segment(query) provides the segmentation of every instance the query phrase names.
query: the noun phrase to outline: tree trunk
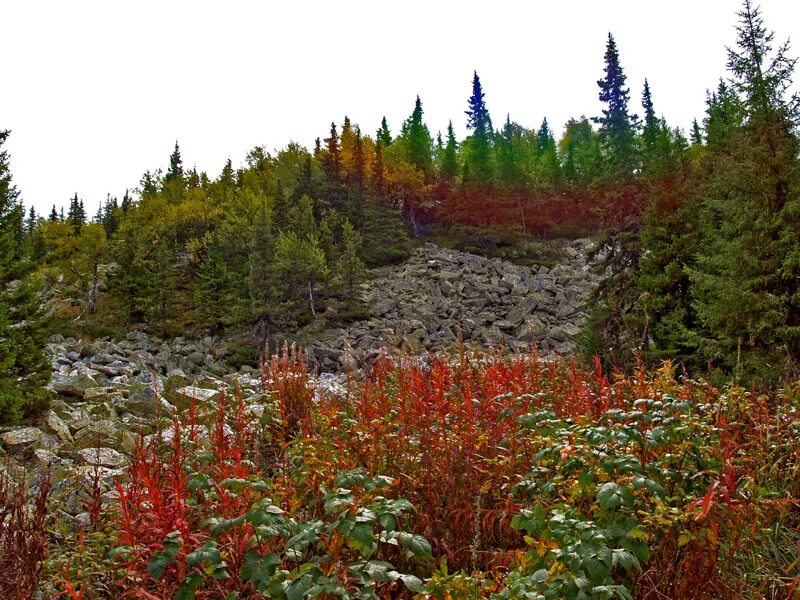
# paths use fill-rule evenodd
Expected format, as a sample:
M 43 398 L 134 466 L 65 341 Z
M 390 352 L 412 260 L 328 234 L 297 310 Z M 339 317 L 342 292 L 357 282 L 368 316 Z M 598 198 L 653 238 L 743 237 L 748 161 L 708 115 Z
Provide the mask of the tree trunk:
M 312 312 L 312 316 L 316 317 L 316 313 L 315 311 L 313 291 L 313 283 L 309 279 L 308 284 L 308 290 L 311 312 Z
M 90 314 L 96 313 L 97 295 L 99 284 L 99 268 L 96 263 L 93 267 L 93 272 L 92 281 L 88 296 L 88 309 Z

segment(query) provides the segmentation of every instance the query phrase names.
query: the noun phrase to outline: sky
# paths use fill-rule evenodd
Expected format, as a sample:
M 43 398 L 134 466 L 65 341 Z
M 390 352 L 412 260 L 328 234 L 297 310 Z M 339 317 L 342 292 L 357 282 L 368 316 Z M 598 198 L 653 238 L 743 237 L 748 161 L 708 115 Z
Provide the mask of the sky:
M 726 47 L 734 44 L 739 0 L 679 0 L 375 1 L 168 0 L 125 2 L 69 0 L 2 0 L 0 7 L 0 91 L 0 129 L 12 130 L 6 146 L 10 155 L 13 178 L 25 204 L 47 214 L 53 204 L 62 207 L 76 191 L 91 215 L 108 194 L 119 197 L 139 184 L 144 171 L 165 168 L 177 140 L 184 164 L 217 177 L 228 158 L 238 167 L 255 145 L 274 152 L 292 140 L 311 148 L 316 137 L 326 138 L 332 120 L 341 123 L 345 115 L 372 135 L 385 115 L 394 134 L 412 111 L 416 95 L 421 96 L 426 122 L 434 135 L 452 119 L 459 139 L 465 135 L 465 114 L 474 69 L 479 73 L 492 119 L 497 127 L 507 116 L 527 127 L 538 127 L 545 116 L 556 133 L 570 117 L 600 115 L 597 81 L 603 76 L 603 58 L 608 32 L 614 35 L 631 94 L 631 111 L 641 113 L 640 98 L 645 77 L 649 81 L 656 110 L 672 125 L 688 130 L 694 117 L 702 119 L 706 91 L 725 75 Z M 792 56 L 800 56 L 800 3 L 796 0 L 760 0 L 766 24 L 778 41 L 795 40 Z

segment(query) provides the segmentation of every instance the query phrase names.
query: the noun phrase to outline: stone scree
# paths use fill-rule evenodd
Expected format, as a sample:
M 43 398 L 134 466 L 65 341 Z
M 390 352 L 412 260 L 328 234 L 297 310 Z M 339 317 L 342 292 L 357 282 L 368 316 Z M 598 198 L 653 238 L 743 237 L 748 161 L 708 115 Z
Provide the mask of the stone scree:
M 138 435 L 152 436 L 159 426 L 168 426 L 172 415 L 187 408 L 192 400 L 202 404 L 214 404 L 222 388 L 240 389 L 248 411 L 260 416 L 270 399 L 263 395 L 258 375 L 243 367 L 241 372 L 228 374 L 221 362 L 227 351 L 219 338 L 160 340 L 132 330 L 123 340 L 86 342 L 54 335 L 46 349 L 52 365 L 50 388 L 56 395 L 47 414 L 33 427 L 0 427 L 0 469 L 24 473 L 35 480 L 43 468 L 51 471 L 61 511 L 73 517 L 80 527 L 88 518 L 79 501 L 80 490 L 99 472 L 105 487 L 112 494 L 111 482 L 120 475 Z M 335 393 L 340 387 L 344 361 L 345 336 L 350 340 L 352 359 L 363 365 L 393 347 L 411 353 L 441 350 L 455 345 L 459 331 L 468 345 L 503 346 L 513 351 L 527 351 L 534 342 L 543 354 L 567 354 L 575 347 L 574 337 L 585 320 L 584 305 L 598 280 L 585 257 L 591 243 L 577 240 L 565 247 L 567 261 L 552 268 L 516 266 L 508 262 L 424 245 L 403 265 L 386 269 L 384 275 L 362 285 L 362 292 L 375 316 L 345 329 L 324 329 L 310 348 L 322 371 L 316 385 Z
M 565 260 L 551 268 L 544 266 L 523 267 L 500 259 L 491 259 L 426 244 L 420 248 L 402 265 L 388 269 L 386 274 L 362 285 L 362 299 L 369 304 L 372 314 L 370 319 L 354 323 L 347 329 L 324 330 L 310 348 L 322 371 L 339 371 L 345 364 L 344 347 L 347 339 L 351 358 L 356 366 L 371 362 L 384 349 L 397 349 L 413 354 L 429 351 L 439 351 L 456 345 L 459 334 L 468 346 L 495 347 L 502 346 L 513 352 L 527 352 L 534 343 L 541 355 L 567 355 L 575 349 L 575 336 L 581 329 L 586 319 L 586 303 L 601 278 L 593 269 L 587 256 L 592 244 L 590 240 L 577 240 L 564 246 Z

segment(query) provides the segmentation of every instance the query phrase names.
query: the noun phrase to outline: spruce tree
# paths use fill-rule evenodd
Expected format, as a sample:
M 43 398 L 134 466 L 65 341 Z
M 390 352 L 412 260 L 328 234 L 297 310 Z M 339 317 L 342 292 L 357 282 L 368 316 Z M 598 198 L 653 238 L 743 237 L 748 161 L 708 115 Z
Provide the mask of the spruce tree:
M 326 145 L 326 152 L 323 156 L 322 162 L 323 168 L 327 177 L 330 182 L 338 183 L 340 179 L 341 163 L 341 153 L 339 139 L 336 124 L 331 122 L 330 136 L 324 140 Z
M 459 169 L 458 160 L 458 145 L 455 136 L 452 121 L 448 121 L 447 140 L 444 147 L 441 163 L 441 172 L 444 179 L 449 182 L 454 182 L 458 176 Z
M 388 126 L 387 121 L 385 115 L 382 119 L 380 128 L 376 131 L 376 142 L 381 142 L 384 148 L 389 146 L 393 140 L 390 132 Z
M 403 140 L 405 147 L 407 160 L 424 174 L 427 179 L 431 177 L 433 164 L 431 151 L 433 142 L 429 129 L 423 120 L 423 112 L 421 100 L 417 95 L 415 102 L 414 110 L 403 126 Z
M 68 214 L 68 223 L 72 226 L 74 235 L 78 235 L 86 221 L 86 215 L 82 200 L 79 200 L 77 191 L 74 196 L 70 201 L 70 206 Z
M 384 148 L 383 140 L 382 142 L 379 138 L 376 142 L 374 158 L 371 169 L 371 180 L 372 188 L 376 194 L 380 195 L 383 194 L 385 185 L 385 170 L 383 154 Z
M 278 285 L 285 298 L 290 301 L 300 303 L 307 299 L 311 315 L 316 317 L 317 301 L 316 295 L 318 287 L 326 281 L 330 273 L 323 251 L 316 236 L 301 236 L 293 231 L 279 234 L 277 240 L 274 261 L 274 269 L 277 276 Z
M 642 97 L 642 104 L 644 111 L 644 125 L 642 131 L 642 138 L 645 154 L 651 156 L 655 151 L 656 140 L 659 130 L 659 120 L 656 116 L 653 104 L 652 97 L 648 81 L 645 79 Z
M 558 155 L 556 144 L 546 118 L 544 118 L 542 123 L 536 134 L 537 153 L 538 153 L 536 170 L 538 175 L 537 179 L 540 186 L 551 189 L 559 188 L 562 178 L 561 166 Z
M 59 219 L 59 217 L 55 204 L 53 204 L 51 212 L 48 219 L 49 222 L 57 222 Z
M 230 275 L 226 265 L 217 247 L 213 244 L 208 250 L 198 269 L 192 284 L 192 289 L 196 315 L 200 322 L 208 325 L 215 331 L 222 329 L 229 321 L 229 309 L 232 298 L 230 298 Z
M 692 122 L 691 136 L 690 140 L 692 145 L 702 146 L 703 142 L 703 135 L 699 124 L 696 118 Z
M 603 162 L 601 143 L 598 133 L 594 131 L 590 122 L 585 116 L 579 120 L 571 119 L 567 122 L 563 136 L 560 142 L 560 151 L 564 159 L 564 175 L 568 183 L 575 187 L 586 187 L 597 181 L 602 176 Z
M 121 210 L 118 204 L 116 197 L 112 198 L 109 194 L 102 208 L 101 222 L 106 231 L 107 237 L 110 238 L 114 235 L 119 227 L 120 215 Z
M 128 212 L 133 205 L 133 201 L 129 193 L 129 189 L 126 189 L 121 202 L 120 207 L 123 214 Z
M 517 188 L 523 184 L 524 176 L 521 159 L 518 147 L 522 129 L 519 125 L 510 120 L 510 115 L 507 115 L 506 122 L 496 138 L 495 151 L 496 149 L 498 176 L 498 182 L 502 185 L 509 188 Z
M 788 42 L 773 50 L 773 33 L 766 31 L 760 11 L 747 0 L 738 15 L 737 46 L 728 50 L 728 67 L 731 74 L 730 87 L 740 104 L 730 97 L 717 98 L 715 119 L 710 114 L 706 134 L 709 149 L 720 148 L 704 191 L 701 219 L 703 238 L 695 269 L 691 271 L 695 309 L 703 326 L 703 347 L 708 358 L 739 375 L 763 380 L 778 377 L 783 370 L 795 368 L 800 351 L 800 205 L 800 143 L 797 132 L 800 99 L 788 93 L 796 60 L 788 57 Z M 741 126 L 720 127 L 726 120 L 735 121 L 738 105 L 744 114 Z
M 364 265 L 359 255 L 361 248 L 361 237 L 349 221 L 345 220 L 342 225 L 341 242 L 341 252 L 336 264 L 336 268 L 347 307 L 351 309 L 356 296 L 357 287 L 364 275 Z
M 17 189 L 12 182 L 8 155 L 3 147 L 9 135 L 8 131 L 0 130 L 0 424 L 16 423 L 24 416 L 40 412 L 47 405 L 48 395 L 43 388 L 50 376 L 50 367 L 43 352 L 48 336 L 48 319 L 39 297 L 39 287 L 32 278 L 33 263 L 27 253 L 21 234 L 24 212 Z
M 536 135 L 537 149 L 540 154 L 545 152 L 554 142 L 554 138 L 546 117 L 545 116 Z
M 34 231 L 38 222 L 38 217 L 35 210 L 34 206 L 31 206 L 29 210 L 28 217 L 25 224 L 25 230 L 27 235 L 30 236 Z
M 360 128 L 356 126 L 354 135 L 353 148 L 353 166 L 352 181 L 359 190 L 363 190 L 366 182 L 366 161 L 364 149 L 364 143 L 361 134 Z
M 636 165 L 635 134 L 635 116 L 628 113 L 629 91 L 625 86 L 626 77 L 621 66 L 618 52 L 613 35 L 609 33 L 605 55 L 605 77 L 597 82 L 600 89 L 599 98 L 606 106 L 602 112 L 602 116 L 594 120 L 601 125 L 599 131 L 610 176 L 628 179 L 634 172 Z
M 493 181 L 493 167 L 491 158 L 492 152 L 492 139 L 493 133 L 491 119 L 485 103 L 483 90 L 477 72 L 474 72 L 472 84 L 472 93 L 468 101 L 468 110 L 464 112 L 467 116 L 467 128 L 473 132 L 468 141 L 468 149 L 465 164 L 465 170 L 468 175 L 463 178 L 469 182 L 482 185 L 491 185 Z
M 176 139 L 174 150 L 170 156 L 168 169 L 165 176 L 165 181 L 177 181 L 182 180 L 184 173 L 182 160 L 178 142 Z

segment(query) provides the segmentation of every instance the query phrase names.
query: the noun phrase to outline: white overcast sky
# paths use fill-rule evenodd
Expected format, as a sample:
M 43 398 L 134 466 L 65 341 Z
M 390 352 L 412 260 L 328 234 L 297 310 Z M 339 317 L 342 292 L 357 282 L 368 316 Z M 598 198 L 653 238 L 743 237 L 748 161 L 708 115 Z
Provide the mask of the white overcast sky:
M 216 177 L 229 156 L 238 167 L 249 149 L 262 144 L 272 151 L 294 140 L 310 148 L 316 136 L 326 137 L 331 120 L 341 123 L 345 114 L 372 135 L 385 113 L 393 133 L 411 112 L 416 94 L 422 98 L 426 121 L 434 134 L 452 119 L 459 137 L 464 136 L 464 114 L 474 68 L 478 71 L 496 127 L 507 115 L 528 127 L 538 126 L 544 116 L 558 132 L 568 118 L 600 113 L 596 81 L 603 76 L 603 57 L 608 31 L 614 33 L 637 113 L 644 77 L 649 79 L 657 111 L 672 124 L 688 129 L 694 117 L 702 117 L 706 92 L 725 74 L 726 45 L 733 45 L 738 0 L 640 0 L 416 1 L 161 1 L 1 0 L 0 5 L 0 128 L 13 130 L 7 144 L 14 180 L 27 206 L 34 204 L 40 213 L 65 203 L 77 191 L 91 215 L 108 192 L 120 198 L 126 188 L 136 188 L 144 171 L 164 167 L 177 139 L 185 162 Z M 793 39 L 793 56 L 800 54 L 800 0 L 760 0 L 766 22 L 778 41 Z

